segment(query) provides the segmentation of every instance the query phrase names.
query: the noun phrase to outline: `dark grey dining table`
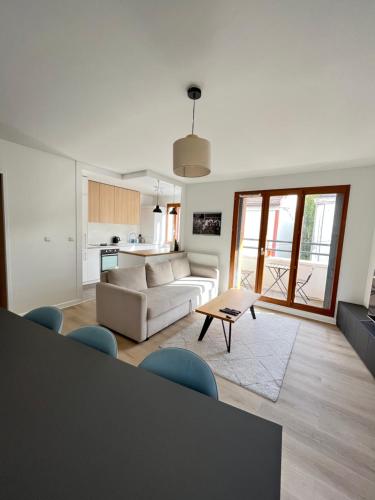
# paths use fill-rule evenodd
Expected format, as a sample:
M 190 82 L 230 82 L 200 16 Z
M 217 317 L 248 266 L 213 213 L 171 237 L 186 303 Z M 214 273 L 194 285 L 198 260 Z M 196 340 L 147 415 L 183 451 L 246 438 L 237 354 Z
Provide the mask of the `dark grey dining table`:
M 278 425 L 178 385 L 101 353 L 48 330 L 8 311 L 0 310 L 0 498 L 4 500 L 73 500 L 115 500 L 119 499 L 202 500 L 275 500 L 280 498 L 280 484 L 282 428 Z

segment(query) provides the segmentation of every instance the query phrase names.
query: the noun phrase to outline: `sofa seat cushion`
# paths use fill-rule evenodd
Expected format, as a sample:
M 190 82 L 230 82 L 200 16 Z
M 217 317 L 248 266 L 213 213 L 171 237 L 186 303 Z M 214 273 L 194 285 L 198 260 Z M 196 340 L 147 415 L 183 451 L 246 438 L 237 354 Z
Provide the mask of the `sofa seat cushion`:
M 146 276 L 148 288 L 160 286 L 174 281 L 174 277 L 172 269 L 171 263 L 168 259 L 168 261 L 161 262 L 153 264 L 150 263 L 146 263 Z
M 191 290 L 192 307 L 194 308 L 205 303 L 209 301 L 217 296 L 218 289 L 218 285 L 217 280 L 213 278 L 193 276 L 188 276 L 172 283 L 169 285 L 174 285 L 182 287 L 189 287 Z
M 189 301 L 191 302 L 193 308 L 214 298 L 217 294 L 217 285 L 216 280 L 209 278 L 194 277 L 189 276 L 165 285 L 157 287 L 149 288 L 143 291 L 147 297 L 147 315 L 148 319 L 156 317 L 168 311 Z
M 109 270 L 107 274 L 107 282 L 111 284 L 130 289 L 137 291 L 141 291 L 147 288 L 146 275 L 145 266 L 139 266 L 135 267 L 123 268 Z
M 164 313 L 191 300 L 193 291 L 189 286 L 184 287 L 178 286 L 174 286 L 172 283 L 167 285 L 149 288 L 143 291 L 147 297 L 147 318 L 150 319 L 158 316 Z

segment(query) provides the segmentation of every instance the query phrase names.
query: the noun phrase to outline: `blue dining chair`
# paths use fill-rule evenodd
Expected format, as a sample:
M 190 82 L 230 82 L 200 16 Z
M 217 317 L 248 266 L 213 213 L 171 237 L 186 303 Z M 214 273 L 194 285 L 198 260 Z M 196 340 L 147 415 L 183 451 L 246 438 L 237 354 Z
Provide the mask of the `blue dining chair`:
M 218 391 L 216 381 L 211 369 L 207 363 L 196 354 L 188 350 L 180 348 L 164 348 L 150 354 L 140 363 L 139 367 L 165 378 L 218 400 Z
M 73 340 L 84 344 L 98 350 L 115 358 L 117 358 L 118 351 L 116 338 L 112 332 L 105 328 L 97 325 L 88 326 L 82 327 L 73 331 L 66 335 L 69 338 Z
M 61 333 L 63 322 L 63 314 L 61 310 L 55 307 L 51 306 L 44 306 L 32 310 L 25 314 L 23 317 L 33 322 L 52 330 L 57 333 Z

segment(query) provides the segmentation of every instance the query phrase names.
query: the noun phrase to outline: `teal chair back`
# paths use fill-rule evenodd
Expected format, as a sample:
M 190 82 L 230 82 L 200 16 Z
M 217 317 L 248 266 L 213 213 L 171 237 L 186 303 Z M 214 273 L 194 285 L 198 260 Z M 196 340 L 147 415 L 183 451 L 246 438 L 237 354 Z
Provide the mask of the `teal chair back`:
M 79 328 L 67 334 L 67 337 L 71 339 L 96 349 L 115 358 L 117 358 L 118 351 L 116 339 L 112 332 L 105 328 L 97 325 L 92 325 Z
M 218 399 L 218 391 L 215 378 L 208 364 L 196 354 L 188 350 L 180 348 L 165 348 L 152 353 L 148 356 L 140 363 L 139 367 L 153 373 L 216 399 Z
M 55 307 L 51 306 L 44 306 L 32 310 L 24 315 L 24 319 L 25 318 L 31 321 L 47 328 L 57 333 L 61 333 L 63 322 L 63 314 L 61 310 Z

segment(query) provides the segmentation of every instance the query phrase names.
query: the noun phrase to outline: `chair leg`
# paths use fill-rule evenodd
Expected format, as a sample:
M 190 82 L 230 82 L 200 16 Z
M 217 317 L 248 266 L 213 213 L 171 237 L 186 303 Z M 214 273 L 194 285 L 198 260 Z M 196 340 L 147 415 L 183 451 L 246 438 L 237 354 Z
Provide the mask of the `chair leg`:
M 308 304 L 308 300 L 310 300 L 302 289 L 303 284 L 302 286 L 298 286 L 300 287 L 296 290 L 296 294 L 300 294 L 299 295 L 305 303 L 306 304 Z

